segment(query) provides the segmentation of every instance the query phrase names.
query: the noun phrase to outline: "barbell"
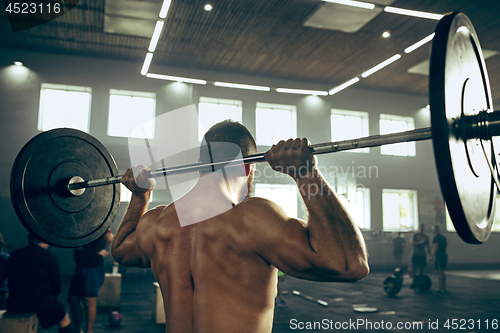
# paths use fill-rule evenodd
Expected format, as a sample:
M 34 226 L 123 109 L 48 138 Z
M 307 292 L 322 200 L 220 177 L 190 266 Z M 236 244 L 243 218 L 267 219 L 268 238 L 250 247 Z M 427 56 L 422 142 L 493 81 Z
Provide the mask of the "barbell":
M 457 233 L 466 243 L 482 243 L 489 237 L 493 221 L 498 180 L 498 174 L 492 138 L 500 134 L 500 111 L 493 111 L 489 81 L 479 41 L 471 22 L 464 13 L 454 12 L 444 16 L 436 26 L 430 60 L 429 89 L 429 101 L 431 112 L 431 127 L 383 135 L 377 135 L 342 141 L 314 144 L 309 147 L 313 154 L 322 154 L 411 141 L 432 140 L 438 175 L 443 196 Z M 61 247 L 77 247 L 91 242 L 103 234 L 113 222 L 119 206 L 121 176 L 111 155 L 99 141 L 87 133 L 67 128 L 60 128 L 38 134 L 25 145 L 15 159 L 11 174 L 11 198 L 15 211 L 25 227 L 47 243 Z M 264 154 L 256 154 L 236 159 L 204 163 L 200 162 L 152 170 L 149 174 L 153 177 L 216 169 L 231 165 L 265 162 Z

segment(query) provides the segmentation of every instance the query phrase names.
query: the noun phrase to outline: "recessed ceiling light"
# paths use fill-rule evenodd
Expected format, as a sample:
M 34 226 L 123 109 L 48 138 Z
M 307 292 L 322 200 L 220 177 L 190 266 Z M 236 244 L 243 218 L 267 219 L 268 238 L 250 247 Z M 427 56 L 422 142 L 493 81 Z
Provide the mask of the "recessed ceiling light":
M 391 35 L 390 31 L 384 31 L 382 35 L 383 38 L 389 38 Z
M 15 61 L 14 64 L 16 66 L 23 66 L 23 63 L 19 61 Z
M 213 8 L 211 4 L 207 4 L 204 6 L 204 10 L 207 11 L 211 11 Z

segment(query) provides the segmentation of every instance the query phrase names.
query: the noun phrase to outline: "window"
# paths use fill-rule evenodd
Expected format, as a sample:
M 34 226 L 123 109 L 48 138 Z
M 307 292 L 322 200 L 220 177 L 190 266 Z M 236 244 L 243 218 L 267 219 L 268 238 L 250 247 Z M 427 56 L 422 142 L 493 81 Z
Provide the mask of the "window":
M 339 199 L 342 203 L 354 221 L 355 221 L 359 228 L 366 229 L 370 229 L 371 220 L 370 217 L 370 189 L 359 186 L 361 187 L 356 187 L 351 191 L 347 190 L 345 186 L 339 185 L 334 187 Z
M 392 115 L 382 114 L 380 116 L 380 133 L 381 135 L 400 132 L 406 131 L 414 129 L 414 121 L 412 117 L 405 117 Z M 412 156 L 415 156 L 415 142 L 403 142 L 394 144 L 381 146 L 381 153 L 385 155 Z
M 417 192 L 413 190 L 405 190 L 383 189 L 382 193 L 383 213 L 383 229 L 387 231 L 410 231 L 418 229 L 417 197 Z
M 256 139 L 257 145 L 271 146 L 282 140 L 286 140 L 297 137 L 296 106 L 261 103 L 257 103 L 256 114 Z
M 91 102 L 91 88 L 85 87 L 52 84 L 42 83 L 41 88 L 41 92 L 38 125 L 38 130 L 46 131 L 55 128 L 63 127 L 72 128 L 87 132 L 89 131 L 90 108 Z
M 229 119 L 241 123 L 242 119 L 242 102 L 237 100 L 218 99 L 205 97 L 200 97 L 198 112 L 199 114 L 199 125 L 198 129 L 199 136 L 199 140 L 202 141 L 204 134 L 215 124 L 224 120 Z
M 331 141 L 333 142 L 364 137 L 369 135 L 369 129 L 368 112 L 363 112 L 331 109 Z M 346 152 L 368 153 L 370 148 L 361 148 L 359 149 L 347 150 Z
M 280 184 L 267 184 L 257 183 L 255 187 L 255 196 L 265 198 L 270 200 L 278 204 L 290 217 L 297 218 L 297 190 L 296 185 Z
M 120 201 L 123 202 L 130 202 L 132 194 L 130 190 L 124 185 L 122 184 L 120 184 L 121 187 L 120 192 Z M 151 194 L 149 201 L 150 202 L 152 202 L 153 198 L 153 196 L 154 190 Z
M 109 118 L 108 125 L 108 135 L 111 136 L 133 138 L 145 138 L 149 139 L 154 138 L 156 103 L 155 94 L 148 92 L 136 92 L 111 89 L 110 92 Z

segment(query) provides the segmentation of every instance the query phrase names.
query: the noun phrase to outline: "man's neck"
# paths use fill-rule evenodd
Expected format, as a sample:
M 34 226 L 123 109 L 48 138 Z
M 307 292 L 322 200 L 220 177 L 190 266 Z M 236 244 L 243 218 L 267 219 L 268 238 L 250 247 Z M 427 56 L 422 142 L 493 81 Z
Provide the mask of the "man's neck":
M 241 195 L 241 184 L 239 184 L 232 178 L 224 175 L 218 172 L 215 173 L 205 174 L 201 176 L 196 185 L 193 189 L 194 194 L 205 196 L 215 196 L 219 198 L 224 198 L 229 201 L 233 204 L 233 206 L 239 203 Z

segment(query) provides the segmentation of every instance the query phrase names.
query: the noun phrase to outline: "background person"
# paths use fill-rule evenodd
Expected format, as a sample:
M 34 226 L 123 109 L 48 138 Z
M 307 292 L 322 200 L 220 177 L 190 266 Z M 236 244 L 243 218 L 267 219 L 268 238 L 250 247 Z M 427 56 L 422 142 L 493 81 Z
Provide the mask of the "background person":
M 9 254 L 3 251 L 4 245 L 4 241 L 3 236 L 0 232 L 0 310 L 6 310 L 6 301 L 8 297 L 8 287 L 6 270 L 7 268 L 7 261 L 9 257 Z
M 404 248 L 406 244 L 405 240 L 402 236 L 402 232 L 398 232 L 396 237 L 393 240 L 393 253 L 396 266 L 396 268 L 402 268 L 402 259 Z
M 104 257 L 108 256 L 109 252 L 105 249 L 111 244 L 113 236 L 109 228 L 103 235 L 91 243 L 74 249 L 73 256 L 76 263 L 75 272 L 71 279 L 68 296 L 74 328 L 76 333 L 80 333 L 83 320 L 85 318 L 86 329 L 84 332 L 89 333 L 93 332 L 97 309 L 97 298 L 100 288 L 103 284 L 105 279 L 105 274 Z
M 277 293 L 277 298 L 278 304 L 277 302 L 278 307 L 282 307 L 285 308 L 289 306 L 287 304 L 283 297 L 283 283 L 285 279 L 285 274 L 282 272 L 278 270 L 278 276 Z
M 414 281 L 417 276 L 423 274 L 424 269 L 427 265 L 427 254 L 431 255 L 430 254 L 429 238 L 425 233 L 425 224 L 420 224 L 418 232 L 413 234 L 411 241 L 411 245 L 413 246 L 412 265 L 412 272 Z M 410 287 L 415 288 L 414 282 Z
M 61 290 L 61 284 L 59 266 L 58 261 L 56 256 L 47 250 L 48 244 L 42 242 L 30 234 L 28 237 L 29 246 L 14 251 L 9 258 L 7 264 L 7 277 L 9 285 L 9 296 L 7 300 L 7 310 L 10 312 L 35 312 L 43 329 L 47 329 L 57 324 L 60 333 L 73 333 L 71 322 L 69 316 L 63 303 L 57 300 Z
M 432 249 L 431 262 L 433 261 L 438 274 L 439 288 L 438 293 L 446 293 L 446 281 L 445 270 L 447 266 L 448 258 L 446 250 L 447 244 L 447 240 L 445 236 L 440 233 L 440 227 L 436 225 L 433 227 L 435 235 L 432 242 Z

